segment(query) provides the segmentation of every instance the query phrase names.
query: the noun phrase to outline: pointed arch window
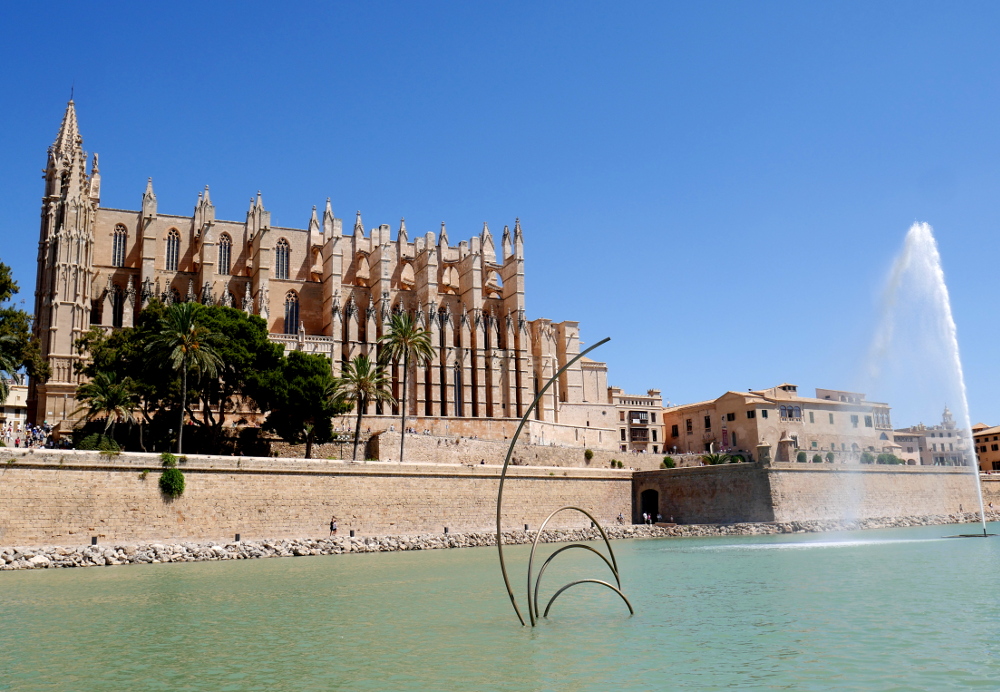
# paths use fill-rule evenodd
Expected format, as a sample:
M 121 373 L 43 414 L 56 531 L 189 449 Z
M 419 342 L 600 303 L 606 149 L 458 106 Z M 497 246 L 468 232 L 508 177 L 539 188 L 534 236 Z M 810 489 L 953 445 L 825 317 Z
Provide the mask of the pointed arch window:
M 222 275 L 230 275 L 231 263 L 232 239 L 228 234 L 223 233 L 220 238 L 218 246 L 218 273 Z
M 127 239 L 127 230 L 124 225 L 119 224 L 115 226 L 113 234 L 112 257 L 112 266 L 117 267 L 123 267 L 125 262 Z
M 275 278 L 288 280 L 289 276 L 290 254 L 290 249 L 288 241 L 283 238 L 277 242 L 275 253 Z
M 166 241 L 166 246 L 165 269 L 169 271 L 177 271 L 179 262 L 180 236 L 178 229 L 171 229 L 168 233 Z
M 284 333 L 290 335 L 296 334 L 299 323 L 299 300 L 295 291 L 290 291 L 285 295 L 284 314 Z

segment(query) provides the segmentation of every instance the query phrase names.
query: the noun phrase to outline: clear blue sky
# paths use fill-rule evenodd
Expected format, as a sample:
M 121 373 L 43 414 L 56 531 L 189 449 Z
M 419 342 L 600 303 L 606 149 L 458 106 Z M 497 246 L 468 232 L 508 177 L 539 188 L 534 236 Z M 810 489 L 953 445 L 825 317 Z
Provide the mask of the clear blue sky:
M 635 392 L 657 387 L 674 403 L 711 398 L 729 389 L 762 388 L 790 380 L 805 390 L 854 387 L 876 320 L 878 290 L 911 222 L 924 220 L 935 227 L 949 280 L 965 363 L 972 419 L 1000 424 L 1000 373 L 995 366 L 998 223 L 1000 194 L 1000 5 L 993 3 L 746 2 L 636 3 L 102 3 L 8 3 L 0 12 L 0 201 L 4 213 L 0 259 L 12 265 L 31 306 L 42 180 L 39 176 L 73 84 L 86 150 L 101 153 L 103 205 L 137 209 L 147 176 L 153 177 L 162 213 L 191 213 L 198 191 L 209 183 L 220 218 L 243 219 L 250 196 L 261 190 L 275 225 L 305 226 L 312 206 L 331 196 L 335 213 L 349 222 L 360 208 L 367 228 L 405 218 L 412 236 L 447 224 L 451 239 L 471 237 L 487 221 L 496 234 L 520 216 L 526 236 L 528 317 L 579 320 L 585 341 L 614 337 L 596 356 L 609 362 L 611 383 Z M 896 425 L 935 420 L 944 402 L 889 391 L 869 393 L 894 405 Z

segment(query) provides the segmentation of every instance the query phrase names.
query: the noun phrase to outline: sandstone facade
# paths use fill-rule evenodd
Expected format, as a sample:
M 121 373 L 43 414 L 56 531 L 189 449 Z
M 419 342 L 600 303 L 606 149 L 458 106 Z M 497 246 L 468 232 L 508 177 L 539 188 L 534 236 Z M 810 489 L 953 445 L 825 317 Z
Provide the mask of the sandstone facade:
M 453 245 L 443 223 L 439 231 L 412 235 L 401 220 L 395 237 L 386 223 L 366 230 L 359 211 L 347 233 L 328 200 L 321 214 L 314 208 L 305 228 L 274 227 L 259 192 L 252 198 L 244 221 L 217 220 L 208 188 L 199 194 L 191 216 L 161 214 L 151 180 L 136 211 L 100 207 L 101 177 L 96 153 L 88 172 L 74 104 L 70 101 L 55 143 L 49 149 L 41 216 L 34 329 L 53 372 L 48 383 L 33 383 L 28 405 L 31 421 L 72 424 L 78 378 L 72 367 L 81 357 L 72 344 L 94 325 L 107 329 L 131 325 L 150 299 L 172 302 L 187 300 L 231 306 L 265 318 L 272 338 L 289 349 L 324 354 L 337 375 L 343 363 L 362 353 L 374 356 L 393 312 L 411 312 L 430 333 L 438 355 L 427 367 L 412 366 L 406 409 L 417 429 L 431 428 L 448 435 L 449 420 L 485 435 L 481 421 L 519 419 L 544 383 L 581 350 L 579 323 L 526 318 L 524 235 L 518 220 L 496 238 L 485 223 L 479 234 Z M 544 398 L 534 415 L 538 439 L 611 450 L 617 448 L 617 427 L 607 393 L 607 367 L 590 360 L 568 370 Z M 400 414 L 400 407 L 370 406 L 368 426 L 387 427 L 378 420 Z M 401 394 L 402 366 L 391 367 L 395 398 Z

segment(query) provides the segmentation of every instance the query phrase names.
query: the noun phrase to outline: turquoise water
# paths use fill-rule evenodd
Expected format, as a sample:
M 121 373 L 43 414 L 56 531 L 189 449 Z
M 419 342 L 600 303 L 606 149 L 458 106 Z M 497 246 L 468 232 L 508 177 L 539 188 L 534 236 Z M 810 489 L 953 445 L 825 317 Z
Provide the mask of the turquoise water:
M 613 544 L 622 569 L 624 589 L 637 609 L 633 618 L 615 594 L 592 585 L 578 586 L 559 597 L 548 620 L 534 630 L 518 625 L 499 577 L 495 548 L 0 573 L 0 690 L 819 690 L 834 689 L 893 690 L 1000 689 L 1000 599 L 996 584 L 1000 559 L 1000 539 L 939 539 L 967 527 L 924 527 L 911 529 L 786 536 L 618 541 Z M 546 574 L 543 591 L 549 594 L 571 577 L 607 578 L 603 564 L 594 556 L 570 550 Z M 510 547 L 522 608 L 526 548 Z

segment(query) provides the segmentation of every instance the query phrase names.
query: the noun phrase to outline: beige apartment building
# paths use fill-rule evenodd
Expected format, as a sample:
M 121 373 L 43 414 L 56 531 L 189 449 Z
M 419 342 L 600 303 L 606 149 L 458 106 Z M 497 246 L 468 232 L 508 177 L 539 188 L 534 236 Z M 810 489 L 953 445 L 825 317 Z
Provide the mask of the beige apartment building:
M 26 385 L 17 383 L 13 380 L 8 380 L 9 393 L 0 410 L 0 427 L 5 430 L 9 427 L 14 432 L 23 431 L 27 420 L 27 401 L 28 389 Z
M 890 408 L 886 403 L 867 401 L 865 394 L 836 390 L 816 389 L 816 397 L 803 397 L 798 394 L 796 385 L 786 383 L 768 389 L 743 392 L 728 391 L 717 399 L 663 409 L 663 420 L 666 436 L 665 451 L 669 453 L 695 453 L 722 452 L 742 455 L 746 459 L 758 460 L 760 447 L 765 448 L 773 461 L 795 461 L 800 451 L 805 452 L 810 462 L 817 453 L 826 461 L 829 453 L 837 463 L 858 462 L 862 453 L 897 452 L 890 417 Z
M 392 313 L 408 311 L 430 332 L 438 355 L 427 367 L 412 366 L 406 408 L 416 428 L 441 434 L 504 438 L 549 377 L 581 351 L 579 322 L 526 318 L 524 235 L 519 220 L 496 237 L 485 223 L 480 233 L 454 244 L 442 222 L 439 232 L 411 233 L 402 220 L 394 235 L 386 223 L 366 230 L 359 211 L 347 231 L 327 200 L 321 211 L 304 212 L 305 228 L 275 227 L 259 192 L 251 198 L 244 221 L 217 220 L 208 187 L 197 195 L 191 215 L 162 213 L 150 179 L 136 210 L 101 207 L 101 176 L 96 153 L 89 168 L 72 100 L 48 154 L 41 214 L 34 330 L 53 374 L 46 383 L 32 382 L 27 409 L 30 421 L 74 424 L 76 387 L 82 382 L 72 366 L 83 357 L 72 344 L 93 326 L 108 330 L 134 325 L 137 314 L 151 301 L 195 301 L 232 307 L 265 319 L 273 340 L 291 349 L 325 355 L 338 375 L 344 363 L 360 354 L 375 355 Z M 543 399 L 526 434 L 535 443 L 577 445 L 617 451 L 619 430 L 615 407 L 607 399 L 607 365 L 586 359 L 569 369 Z M 366 425 L 388 427 L 400 407 L 370 407 Z M 390 370 L 395 393 L 401 392 L 401 366 Z
M 621 388 L 612 387 L 608 389 L 608 400 L 614 406 L 619 428 L 619 451 L 627 452 L 659 454 L 663 448 L 663 402 L 660 390 L 651 389 L 642 395 L 625 394 Z
M 990 426 L 980 423 L 972 427 L 973 438 L 978 465 L 981 472 L 993 472 L 1000 471 L 1000 426 Z

